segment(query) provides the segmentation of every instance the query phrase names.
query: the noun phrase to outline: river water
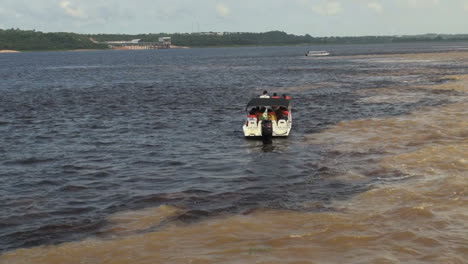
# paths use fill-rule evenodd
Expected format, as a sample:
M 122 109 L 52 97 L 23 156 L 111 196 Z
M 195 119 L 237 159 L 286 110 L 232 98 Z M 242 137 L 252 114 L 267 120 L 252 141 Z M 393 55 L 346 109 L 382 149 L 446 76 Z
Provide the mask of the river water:
M 468 43 L 409 44 L 329 46 L 323 47 L 265 47 L 132 51 L 43 52 L 0 54 L 0 263 L 394 263 L 465 263 L 468 256 L 468 76 Z M 289 139 L 274 139 L 272 146 L 264 146 L 261 141 L 243 139 L 241 126 L 245 118 L 244 105 L 264 90 L 292 95 L 294 125 Z M 304 57 L 305 50 L 329 50 L 334 56 L 319 58 Z

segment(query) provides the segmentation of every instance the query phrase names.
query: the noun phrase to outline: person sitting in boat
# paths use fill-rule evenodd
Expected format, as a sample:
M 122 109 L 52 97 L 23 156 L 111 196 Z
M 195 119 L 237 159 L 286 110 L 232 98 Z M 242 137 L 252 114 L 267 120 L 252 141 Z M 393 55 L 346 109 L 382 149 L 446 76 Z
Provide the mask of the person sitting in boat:
M 257 122 L 258 120 L 256 113 L 257 109 L 256 108 L 252 108 L 251 111 L 250 110 L 247 116 L 247 117 L 250 121 L 250 119 L 255 119 Z
M 268 109 L 268 114 L 267 112 L 268 120 L 275 121 L 277 120 L 275 112 L 271 109 Z
M 273 93 L 273 96 L 271 98 L 279 99 L 280 97 L 276 94 L 278 93 Z
M 280 109 L 278 111 L 278 119 L 281 119 L 288 120 L 289 114 L 289 112 L 287 108 L 285 107 L 280 107 Z
M 266 109 L 267 108 L 263 107 L 257 111 L 256 114 L 258 120 L 267 120 L 267 116 Z
M 267 91 L 266 90 L 262 92 L 264 93 L 261 95 L 260 94 L 260 98 L 270 98 L 270 96 L 269 96 Z
M 285 94 L 283 94 L 283 98 L 289 100 L 291 99 L 291 97 Z

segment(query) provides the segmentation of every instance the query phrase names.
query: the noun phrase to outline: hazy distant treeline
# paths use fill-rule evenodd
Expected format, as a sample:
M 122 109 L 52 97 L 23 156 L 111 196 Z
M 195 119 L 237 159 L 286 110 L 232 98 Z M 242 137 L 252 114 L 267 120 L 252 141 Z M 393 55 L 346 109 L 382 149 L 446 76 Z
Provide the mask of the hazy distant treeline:
M 96 44 L 90 41 L 88 36 L 71 33 L 44 33 L 33 30 L 26 30 L 12 29 L 4 30 L 0 29 L 0 50 L 5 49 L 28 51 L 29 50 L 61 50 L 84 49 L 100 49 L 107 48 L 107 45 Z
M 278 31 L 270 31 L 272 32 L 258 33 L 226 33 L 223 35 L 216 35 L 216 33 L 192 34 L 183 34 L 179 33 L 171 34 L 167 33 L 151 34 L 127 35 L 110 35 L 106 34 L 92 35 L 93 38 L 99 41 L 113 41 L 122 40 L 141 39 L 142 42 L 157 42 L 159 37 L 167 36 L 172 38 L 172 44 L 179 46 L 199 47 L 212 46 L 231 46 L 254 45 L 287 45 L 304 44 L 311 43 L 313 38 L 309 35 L 301 36 L 293 35 Z
M 142 34 L 133 35 L 119 34 L 99 34 L 89 35 L 70 33 L 44 33 L 33 30 L 25 30 L 14 29 L 0 30 L 0 49 L 29 50 L 56 50 L 79 49 L 105 49 L 108 45 L 92 43 L 90 37 L 99 42 L 106 41 L 120 41 L 136 39 L 141 39 L 142 42 L 158 42 L 158 37 L 168 36 L 172 38 L 172 44 L 178 46 L 201 47 L 217 46 L 276 45 L 326 44 L 353 44 L 376 43 L 408 42 L 427 41 L 445 41 L 468 40 L 468 34 L 458 35 L 449 35 L 431 34 L 408 36 L 370 36 L 348 37 L 313 37 L 310 35 L 296 35 L 290 34 L 280 31 L 273 31 L 262 33 L 225 33 L 221 34 L 213 33 L 194 33 L 190 34 L 174 33 Z
M 464 35 L 446 35 L 432 34 L 408 36 L 370 36 L 348 37 L 313 37 L 307 34 L 301 36 L 290 34 L 280 31 L 272 31 L 263 33 L 225 33 L 221 35 L 207 33 L 201 34 L 197 33 L 189 34 L 167 34 L 163 33 L 155 34 L 123 35 L 112 35 L 106 34 L 92 35 L 93 38 L 100 41 L 110 41 L 123 40 L 140 39 L 144 42 L 157 42 L 159 37 L 168 36 L 172 38 L 172 44 L 180 46 L 200 47 L 209 46 L 231 46 L 254 45 L 289 45 L 312 44 L 352 44 L 375 43 L 409 42 L 426 41 L 443 41 L 468 40 L 468 34 Z

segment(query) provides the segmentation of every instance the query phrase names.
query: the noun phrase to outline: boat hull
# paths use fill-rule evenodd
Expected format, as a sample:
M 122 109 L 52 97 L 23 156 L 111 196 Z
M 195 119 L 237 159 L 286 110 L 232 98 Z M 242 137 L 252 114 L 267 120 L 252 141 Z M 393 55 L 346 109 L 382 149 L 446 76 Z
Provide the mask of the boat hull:
M 306 53 L 305 56 L 312 57 L 316 57 L 329 56 L 330 54 L 329 52 L 325 51 L 310 51 Z
M 262 121 L 256 122 L 256 120 L 250 120 L 245 123 L 243 127 L 244 136 L 248 138 L 257 138 L 262 137 Z M 282 120 L 277 121 L 273 120 L 272 123 L 273 132 L 272 135 L 274 137 L 288 137 L 290 133 L 292 126 L 292 121 Z

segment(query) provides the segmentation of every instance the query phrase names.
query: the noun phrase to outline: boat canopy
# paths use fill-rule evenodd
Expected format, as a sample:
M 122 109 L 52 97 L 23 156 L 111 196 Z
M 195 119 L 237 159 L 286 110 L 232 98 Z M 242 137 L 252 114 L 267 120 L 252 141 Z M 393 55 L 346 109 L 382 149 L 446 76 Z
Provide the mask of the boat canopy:
M 247 104 L 247 108 L 252 107 L 258 107 L 256 106 L 263 107 L 271 107 L 276 106 L 289 107 L 290 105 L 290 100 L 281 98 L 254 98 Z

